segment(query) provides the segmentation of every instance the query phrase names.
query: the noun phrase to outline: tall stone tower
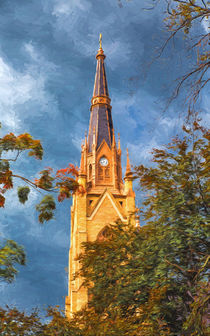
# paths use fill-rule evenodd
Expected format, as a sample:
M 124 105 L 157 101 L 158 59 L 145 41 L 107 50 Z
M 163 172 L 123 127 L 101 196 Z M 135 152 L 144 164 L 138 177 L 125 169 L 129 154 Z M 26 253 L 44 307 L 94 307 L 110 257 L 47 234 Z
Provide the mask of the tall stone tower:
M 88 302 L 88 295 L 87 290 L 83 287 L 81 278 L 74 279 L 74 273 L 78 271 L 79 267 L 79 263 L 76 259 L 82 251 L 81 243 L 88 241 L 93 241 L 102 235 L 107 225 L 114 222 L 118 219 L 125 223 L 136 224 L 135 211 L 135 196 L 132 184 L 133 177 L 131 172 L 128 151 L 127 152 L 127 163 L 126 172 L 123 183 L 122 176 L 120 140 L 118 137 L 118 145 L 116 145 L 112 116 L 111 100 L 109 96 L 104 62 L 105 58 L 104 52 L 101 45 L 101 36 L 100 39 L 100 47 L 96 55 L 97 63 L 93 96 L 91 101 L 89 131 L 81 150 L 81 160 L 78 181 L 85 189 L 85 193 L 76 192 L 73 198 L 73 203 L 71 209 L 71 244 L 69 254 L 69 272 L 68 295 L 66 298 L 66 316 L 69 317 L 75 312 L 81 309 Z

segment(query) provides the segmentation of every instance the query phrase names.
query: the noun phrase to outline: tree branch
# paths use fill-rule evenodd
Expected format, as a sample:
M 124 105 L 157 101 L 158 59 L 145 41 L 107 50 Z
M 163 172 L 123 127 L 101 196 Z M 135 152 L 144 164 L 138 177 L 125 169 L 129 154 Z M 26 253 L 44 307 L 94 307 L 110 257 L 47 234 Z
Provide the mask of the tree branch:
M 210 11 L 209 9 L 204 11 L 207 13 L 201 13 L 197 15 L 196 15 L 190 19 L 185 19 L 181 25 L 177 28 L 176 28 L 165 42 L 161 48 L 159 54 L 158 53 L 157 57 L 160 57 L 162 54 L 166 46 L 171 39 L 182 29 L 183 29 L 188 22 L 191 22 L 200 17 L 204 16 L 208 16 L 210 15 Z
M 15 162 L 19 156 L 21 154 L 22 150 L 17 150 L 17 154 L 15 158 L 16 159 L 4 159 L 0 158 L 0 161 L 14 161 Z
M 164 259 L 167 263 L 176 268 L 177 268 L 182 271 L 182 272 L 187 274 L 188 273 L 195 273 L 195 270 L 184 270 L 183 268 L 176 264 L 172 263 L 166 259 L 166 256 Z
M 205 1 L 203 0 L 201 0 L 205 8 L 207 7 Z
M 37 186 L 35 183 L 24 177 L 19 175 L 15 175 L 13 174 L 10 176 L 18 178 L 22 180 L 27 183 L 33 187 L 37 190 L 37 189 L 41 189 L 48 192 L 56 192 L 56 191 L 52 189 L 48 189 L 40 186 Z
M 176 98 L 178 96 L 180 89 L 182 85 L 188 78 L 194 74 L 195 74 L 201 71 L 206 67 L 207 67 L 207 69 L 204 71 L 206 72 L 208 68 L 210 64 L 210 62 L 206 62 L 208 63 L 201 64 L 200 66 L 189 73 L 183 76 L 177 87 L 173 96 L 172 99 Z
M 208 255 L 204 263 L 201 268 L 197 273 L 194 278 L 194 280 L 197 278 L 200 273 L 204 270 L 208 263 L 210 258 L 210 255 Z
M 198 41 L 193 45 L 192 44 L 191 48 L 188 49 L 192 49 L 200 44 L 201 44 L 201 42 L 205 39 L 207 39 L 207 41 L 209 40 L 207 38 L 210 36 L 210 33 L 208 33 L 204 35 L 203 34 L 202 38 L 198 39 L 200 40 Z

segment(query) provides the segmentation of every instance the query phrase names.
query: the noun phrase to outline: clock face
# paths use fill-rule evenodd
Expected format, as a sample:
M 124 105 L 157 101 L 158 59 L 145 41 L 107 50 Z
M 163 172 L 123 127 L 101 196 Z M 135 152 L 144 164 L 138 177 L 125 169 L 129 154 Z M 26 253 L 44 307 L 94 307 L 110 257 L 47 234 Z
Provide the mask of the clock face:
M 107 166 L 108 165 L 108 161 L 107 158 L 103 157 L 101 157 L 99 161 L 102 166 Z

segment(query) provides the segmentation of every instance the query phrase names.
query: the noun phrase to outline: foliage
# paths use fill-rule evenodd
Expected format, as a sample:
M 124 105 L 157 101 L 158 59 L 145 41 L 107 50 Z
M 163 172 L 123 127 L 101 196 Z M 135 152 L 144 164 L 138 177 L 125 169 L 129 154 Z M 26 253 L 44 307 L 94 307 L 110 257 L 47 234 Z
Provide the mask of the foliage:
M 0 334 L 3 336 L 29 336 L 31 335 L 36 336 L 41 336 L 41 333 L 42 325 L 38 316 L 38 312 L 36 310 L 34 311 L 29 315 L 28 315 L 23 312 L 21 312 L 15 308 L 12 308 L 6 307 L 6 309 L 0 308 Z
M 76 321 L 67 319 L 62 311 L 59 311 L 59 307 L 55 307 L 49 307 L 47 310 L 47 317 L 51 318 L 50 322 L 44 325 L 43 328 L 43 336 L 55 336 L 53 335 L 60 336 L 82 336 L 81 332 L 78 326 Z
M 35 309 L 29 314 L 20 311 L 16 308 L 11 308 L 7 306 L 6 309 L 0 308 L 0 334 L 3 336 L 66 336 L 82 336 L 78 328 L 72 325 L 72 322 L 65 318 L 64 314 L 59 311 L 58 307 L 52 308 L 53 307 L 48 307 L 46 317 L 51 321 L 42 322 L 37 309 Z
M 136 167 L 136 175 L 146 196 L 141 211 L 141 217 L 145 224 L 141 227 L 132 227 L 119 222 L 106 228 L 104 236 L 93 242 L 84 242 L 84 253 L 78 257 L 81 268 L 77 275 L 82 276 L 89 293 L 89 303 L 83 310 L 74 315 L 71 320 L 67 320 L 57 308 L 49 308 L 48 317 L 52 319 L 40 327 L 39 323 L 34 316 L 31 321 L 33 328 L 41 328 L 38 332 L 34 329 L 34 335 L 38 335 L 87 336 L 141 336 L 201 336 L 209 334 L 207 323 L 207 303 L 209 299 L 207 284 L 208 259 L 207 220 L 209 212 L 208 187 L 209 134 L 195 122 L 193 130 L 183 127 L 186 135 L 183 139 L 176 139 L 163 149 L 153 150 L 153 156 L 154 166 L 149 168 L 142 166 Z M 5 312 L 0 315 L 10 323 L 2 324 L 5 329 L 7 324 L 10 328 L 26 328 L 25 335 L 30 335 L 29 328 L 20 314 L 16 312 L 17 319 L 12 312 Z M 11 319 L 16 322 L 11 324 Z
M 25 185 L 17 188 L 17 193 L 20 203 L 24 204 L 28 199 L 31 187 L 41 192 L 48 192 L 48 194 L 43 196 L 42 200 L 37 204 L 36 208 L 39 213 L 39 222 L 42 223 L 53 218 L 54 212 L 56 208 L 56 203 L 54 198 L 51 193 L 57 193 L 59 202 L 62 202 L 65 198 L 70 198 L 72 193 L 78 189 L 79 185 L 77 181 L 78 173 L 77 168 L 70 164 L 66 169 L 60 169 L 53 175 L 53 168 L 46 168 L 39 173 L 39 178 L 33 181 L 28 179 L 22 175 L 17 175 L 11 166 L 19 157 L 24 152 L 28 152 L 28 155 L 41 161 L 43 154 L 43 149 L 39 140 L 33 139 L 31 135 L 27 133 L 16 136 L 11 132 L 0 139 L 0 208 L 5 206 L 6 195 L 7 191 L 14 188 L 14 179 L 18 179 L 24 182 Z M 12 241 L 8 241 L 4 247 L 0 247 L 0 278 L 9 282 L 13 280 L 17 271 L 14 266 L 15 262 L 24 265 L 25 261 L 25 255 L 21 246 Z M 9 155 L 15 158 L 8 158 Z
M 23 187 L 18 187 L 18 196 L 20 203 L 24 204 L 28 199 L 28 195 L 30 192 L 30 188 L 27 186 Z
M 210 297 L 209 296 L 209 286 L 206 282 L 198 281 L 197 285 L 196 294 L 196 295 L 193 302 L 191 306 L 191 312 L 188 317 L 184 325 L 184 329 L 188 330 L 188 334 L 189 332 L 191 336 L 205 335 L 209 334 L 210 329 L 207 327 L 209 324 L 208 316 L 209 302 Z M 206 260 L 207 261 L 209 261 L 209 255 Z
M 190 70 L 186 73 L 178 80 L 178 84 L 171 98 L 171 100 L 177 97 L 183 85 L 185 84 L 190 86 L 190 90 L 187 90 L 188 110 L 188 116 L 189 118 L 194 111 L 195 105 L 202 90 L 209 81 L 209 77 L 207 75 L 210 63 L 210 55 L 208 46 L 209 42 L 209 36 L 208 27 L 205 31 L 201 24 L 205 24 L 208 25 L 210 12 L 209 3 L 205 0 L 167 0 L 163 1 L 166 7 L 166 16 L 165 20 L 166 28 L 170 33 L 168 38 L 163 45 L 158 55 L 159 56 L 161 55 L 166 47 L 180 31 L 184 33 L 185 38 L 188 38 L 189 48 L 186 48 L 186 52 L 190 52 L 194 51 L 196 55 L 196 59 Z M 153 5 L 146 9 L 152 9 L 162 0 L 150 0 Z
M 56 208 L 54 198 L 50 195 L 46 195 L 42 200 L 36 207 L 37 211 L 39 211 L 40 212 L 39 217 L 39 222 L 42 223 L 45 221 L 47 221 L 53 218 L 53 210 Z
M 166 20 L 168 30 L 172 32 L 170 39 L 173 38 L 181 29 L 187 36 L 194 24 L 198 21 L 201 23 L 202 21 L 208 23 L 208 19 L 210 14 L 210 10 L 206 1 L 204 0 L 173 0 L 168 2 L 168 16 Z M 192 92 L 190 98 L 190 103 L 189 108 L 192 108 L 193 105 L 197 100 L 201 90 L 208 82 L 210 80 L 206 76 L 209 68 L 210 62 L 210 55 L 208 46 L 209 38 L 209 33 L 203 33 L 204 28 L 201 28 L 202 32 L 200 36 L 195 38 L 194 42 L 192 45 L 192 49 L 196 49 L 197 58 L 196 63 L 190 72 L 184 75 L 178 85 L 175 94 L 176 95 L 178 94 L 181 87 L 184 82 L 191 78 L 192 82 Z
M 40 188 L 47 191 L 54 192 L 58 194 L 57 198 L 59 202 L 61 202 L 66 199 L 70 198 L 73 192 L 79 191 L 79 185 L 77 181 L 78 172 L 74 165 L 70 164 L 67 168 L 58 170 L 53 177 L 53 168 L 47 168 L 40 172 L 40 178 L 34 181 L 36 187 Z M 42 200 L 36 207 L 36 208 L 39 213 L 39 218 L 40 224 L 53 218 L 53 214 L 56 207 L 56 204 L 53 195 L 46 195 Z M 67 176 L 71 174 L 73 177 Z
M 28 154 L 29 156 L 33 156 L 38 159 L 42 159 L 43 153 L 43 149 L 39 140 L 34 140 L 31 136 L 30 134 L 26 133 L 16 136 L 12 133 L 5 135 L 0 141 L 0 153 L 11 150 L 12 151 L 17 151 L 15 160 L 21 153 L 22 152 L 26 150 L 29 150 Z
M 4 207 L 5 204 L 6 192 L 10 189 L 14 188 L 13 180 L 16 179 L 22 180 L 26 185 L 19 187 L 17 192 L 19 201 L 23 204 L 28 200 L 29 193 L 31 188 L 44 192 L 54 192 L 58 194 L 58 201 L 61 202 L 66 198 L 70 198 L 72 193 L 76 191 L 79 186 L 77 181 L 78 171 L 74 165 L 70 164 L 67 168 L 58 170 L 53 176 L 53 169 L 49 167 L 41 171 L 38 178 L 33 181 L 28 179 L 22 175 L 15 174 L 11 166 L 11 163 L 17 160 L 20 154 L 27 151 L 29 156 L 35 157 L 36 159 L 41 160 L 43 155 L 43 149 L 39 140 L 34 140 L 31 135 L 27 133 L 16 136 L 12 132 L 0 139 L 0 186 L 1 184 L 0 193 L 0 207 Z M 39 212 L 39 221 L 42 223 L 53 218 L 53 214 L 56 207 L 55 201 L 52 195 L 45 195 L 36 208 Z M 3 154 L 11 154 L 12 152 L 15 157 L 13 158 L 2 158 Z
M 3 240 L 0 244 L 0 280 L 4 281 L 11 282 L 13 281 L 15 276 L 17 273 L 17 271 L 14 265 L 15 264 L 25 265 L 25 254 L 22 246 L 19 245 L 15 242 L 11 240 L 7 240 L 4 244 Z
M 79 257 L 81 268 L 78 274 L 84 278 L 84 285 L 88 288 L 90 300 L 87 308 L 75 316 L 83 327 L 83 335 L 139 335 L 143 336 L 164 335 L 207 335 L 207 304 L 209 297 L 207 292 L 208 260 L 208 230 L 207 221 L 209 213 L 208 185 L 209 134 L 195 122 L 192 130 L 184 128 L 186 136 L 182 139 L 176 139 L 164 149 L 154 149 L 153 154 L 154 167 L 149 168 L 142 166 L 136 167 L 136 175 L 146 195 L 141 212 L 141 217 L 145 224 L 140 228 L 135 228 L 119 223 L 114 226 L 110 225 L 103 240 L 84 243 L 84 254 Z
M 168 4 L 168 12 L 169 16 L 167 20 L 168 21 L 168 28 L 173 31 L 175 31 L 178 29 L 176 28 L 183 29 L 183 30 L 185 34 L 188 34 L 192 26 L 194 20 L 199 19 L 199 18 L 203 19 L 208 16 L 210 12 L 206 1 L 198 0 L 173 0 L 167 2 Z M 205 36 L 205 40 L 206 38 L 208 36 Z

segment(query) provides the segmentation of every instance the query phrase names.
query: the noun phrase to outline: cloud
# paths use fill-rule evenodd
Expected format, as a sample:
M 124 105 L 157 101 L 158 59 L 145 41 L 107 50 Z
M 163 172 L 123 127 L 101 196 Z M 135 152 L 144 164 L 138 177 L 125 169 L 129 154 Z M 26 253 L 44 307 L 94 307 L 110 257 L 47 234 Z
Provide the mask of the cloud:
M 164 116 L 166 117 L 162 117 L 159 121 L 158 127 L 160 132 L 164 135 L 169 137 L 176 135 L 178 131 L 180 131 L 184 122 L 184 119 L 178 116 L 176 117 L 168 117 Z
M 98 42 L 99 34 L 116 25 L 116 19 L 117 21 L 116 12 L 108 12 L 104 11 L 103 16 L 103 21 L 99 12 L 93 10 L 93 6 L 90 1 L 82 0 L 75 0 L 71 1 L 63 0 L 56 0 L 51 14 L 56 17 L 55 29 L 54 34 L 59 38 L 61 32 L 67 33 L 69 40 L 73 41 L 74 45 L 78 52 L 87 57 L 93 58 L 98 48 Z M 109 66 L 113 69 L 120 64 L 129 59 L 131 52 L 130 42 L 124 42 L 120 33 L 114 36 L 105 36 L 103 43 L 103 48 L 111 61 Z M 84 40 L 84 28 L 86 32 L 86 37 Z M 143 45 L 139 49 L 143 51 Z M 114 34 L 114 30 L 110 29 L 110 35 L 112 30 Z
M 80 12 L 85 12 L 91 8 L 91 3 L 85 0 L 56 0 L 53 9 L 52 14 L 58 17 L 65 15 L 67 16 L 69 15 L 73 15 L 77 10 Z
M 141 165 L 139 164 L 151 165 L 152 153 L 154 148 L 158 149 L 162 149 L 170 140 L 173 137 L 178 133 L 181 132 L 181 127 L 183 123 L 183 119 L 176 117 L 163 117 L 158 120 L 156 119 L 156 124 L 147 125 L 146 130 L 143 130 L 135 140 L 134 142 L 127 142 L 127 147 L 129 151 L 130 158 L 132 165 Z M 151 114 L 151 122 L 153 117 Z M 125 157 L 124 159 L 124 166 L 125 164 Z M 154 118 L 152 122 L 155 122 Z
M 159 145 L 158 140 L 155 136 L 153 138 L 148 141 L 144 142 L 140 142 L 139 144 L 128 143 L 127 146 L 129 150 L 130 157 L 132 158 L 132 163 L 133 165 L 137 165 L 145 163 L 148 163 L 148 161 L 151 161 L 152 155 L 151 153 L 154 147 L 159 149 L 163 147 Z
M 80 153 L 81 150 L 81 146 L 83 142 L 84 144 L 84 137 L 78 136 L 77 137 L 76 131 L 74 136 L 73 134 L 72 141 L 73 145 L 77 148 Z
M 127 95 L 123 97 L 116 93 L 114 93 L 113 105 L 113 115 L 115 130 L 116 133 L 119 129 L 121 132 L 121 143 L 123 155 L 122 159 L 123 165 L 125 168 L 126 161 L 125 150 L 127 146 L 129 150 L 131 163 L 134 165 L 138 165 L 142 163 L 146 164 L 150 164 L 152 156 L 151 152 L 153 148 L 162 148 L 163 145 L 168 143 L 170 138 L 181 132 L 181 127 L 183 123 L 183 118 L 176 114 L 172 107 L 167 111 L 167 115 L 163 113 L 161 106 L 164 104 L 159 97 L 159 101 L 157 104 L 157 97 L 150 94 L 143 89 L 139 89 L 131 96 Z
M 11 211 L 15 209 L 17 211 L 23 213 L 27 213 L 28 211 L 29 210 L 34 207 L 37 201 L 39 196 L 39 192 L 30 188 L 30 192 L 28 196 L 28 201 L 25 202 L 25 204 L 20 203 L 18 199 L 17 190 L 18 187 L 24 185 L 24 183 L 20 181 L 15 181 L 14 185 L 14 189 L 8 190 L 5 196 L 6 197 L 5 206 L 7 209 L 7 211 Z
M 0 95 L 0 103 L 1 115 L 3 116 L 2 120 L 5 126 L 9 128 L 15 132 L 20 126 L 20 119 L 17 114 L 16 107 L 17 105 L 21 105 L 25 103 L 29 100 L 31 96 L 31 92 L 33 91 L 34 83 L 34 79 L 30 75 L 26 74 L 21 74 L 16 71 L 5 62 L 1 56 L 0 59 L 0 84 L 1 88 Z
M 4 215 L 3 215 L 0 220 L 0 238 L 4 238 L 5 239 L 9 237 L 7 237 L 8 233 L 7 235 L 8 229 L 8 224 L 4 219 Z M 1 212 L 5 211 L 1 209 Z
M 8 190 L 5 195 L 6 200 L 5 203 L 5 208 L 2 208 L 1 210 L 0 231 L 1 235 L 5 238 L 9 238 L 10 236 L 11 228 L 10 221 L 8 221 L 8 219 L 11 215 L 15 213 L 15 215 L 18 219 L 18 216 L 23 216 L 24 219 L 27 224 L 27 229 L 30 229 L 31 225 L 32 227 L 35 220 L 35 216 L 33 216 L 33 211 L 36 211 L 35 210 L 35 204 L 38 203 L 38 198 L 40 197 L 39 193 L 31 188 L 29 193 L 28 200 L 25 204 L 20 203 L 18 199 L 17 190 L 18 186 L 23 186 L 24 184 L 19 181 L 14 181 L 14 189 Z M 36 226 L 38 227 L 38 225 L 36 222 Z
M 114 70 L 117 66 L 119 66 L 128 60 L 129 60 L 130 57 L 132 53 L 132 49 L 131 48 L 130 43 L 118 40 L 116 41 L 112 41 L 111 43 L 107 44 L 104 45 L 104 49 L 106 50 L 106 54 L 109 55 L 109 60 L 108 58 L 107 63 L 110 69 Z M 139 41 L 139 50 L 140 48 L 142 55 L 144 50 L 143 44 L 142 44 Z
M 1 88 L 0 95 L 0 107 L 2 119 L 2 125 L 5 132 L 19 132 L 24 129 L 24 120 L 29 116 L 37 117 L 44 113 L 57 114 L 57 105 L 55 99 L 55 97 L 46 90 L 46 84 L 47 78 L 46 73 L 54 68 L 53 64 L 46 62 L 35 49 L 32 43 L 24 43 L 24 51 L 30 56 L 30 62 L 22 72 L 14 69 L 11 65 L 7 63 L 5 59 L 0 54 L 0 84 Z
M 160 100 L 158 104 L 156 103 L 157 98 L 143 89 L 139 88 L 131 95 L 128 93 L 129 89 L 128 87 L 127 92 L 122 96 L 118 92 L 112 92 L 113 99 L 112 100 L 113 112 L 113 116 L 116 121 L 115 126 L 125 130 L 128 129 L 135 131 L 140 127 L 146 128 L 148 131 L 148 127 L 153 128 L 154 124 L 157 124 L 162 117 L 162 110 L 161 105 L 163 104 Z

